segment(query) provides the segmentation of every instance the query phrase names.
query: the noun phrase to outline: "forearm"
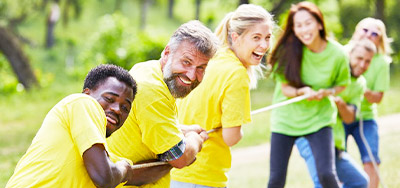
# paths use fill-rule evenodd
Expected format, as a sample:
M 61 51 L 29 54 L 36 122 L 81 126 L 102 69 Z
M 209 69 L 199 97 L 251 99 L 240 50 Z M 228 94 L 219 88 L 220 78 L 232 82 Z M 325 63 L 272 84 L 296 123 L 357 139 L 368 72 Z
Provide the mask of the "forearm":
M 290 98 L 295 97 L 299 95 L 298 93 L 298 89 L 295 87 L 291 86 L 287 84 L 283 84 L 282 83 L 281 88 L 283 95 L 285 95 L 285 96 Z
M 240 141 L 243 136 L 243 132 L 241 128 L 241 126 L 236 126 L 238 127 L 224 128 L 222 130 L 222 134 L 224 142 L 230 147 L 236 144 Z
M 132 174 L 129 178 L 128 176 L 128 181 L 125 185 L 141 186 L 142 185 L 153 183 L 157 181 L 169 173 L 172 168 L 171 164 L 166 164 L 164 165 L 155 166 L 151 167 L 147 167 L 138 169 L 134 169 Z
M 185 135 L 185 150 L 181 157 L 175 160 L 169 161 L 169 164 L 174 167 L 177 168 L 182 168 L 189 165 L 193 163 L 196 157 L 196 155 L 201 149 L 203 141 L 199 134 L 198 134 L 194 132 L 190 132 Z
M 344 105 L 337 105 L 340 118 L 341 118 L 344 123 L 349 124 L 355 121 L 355 107 L 352 105 L 342 104 Z
M 383 98 L 384 93 L 382 92 L 367 90 L 364 94 L 364 96 L 369 103 L 380 103 Z

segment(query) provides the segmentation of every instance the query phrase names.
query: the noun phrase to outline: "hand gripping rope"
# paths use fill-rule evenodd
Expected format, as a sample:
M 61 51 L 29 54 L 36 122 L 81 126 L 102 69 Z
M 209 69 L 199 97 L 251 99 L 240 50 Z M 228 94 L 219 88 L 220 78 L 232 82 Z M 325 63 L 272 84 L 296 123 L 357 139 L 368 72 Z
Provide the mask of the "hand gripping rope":
M 251 115 L 254 115 L 263 112 L 267 111 L 283 106 L 300 101 L 306 99 L 311 95 L 307 94 L 305 95 L 299 96 L 285 101 L 268 106 L 260 109 L 255 110 L 251 112 Z M 156 162 L 153 162 L 140 164 L 132 165 L 132 169 L 137 169 L 150 167 L 168 164 L 168 162 L 160 161 Z M 218 130 L 222 128 L 220 126 L 219 128 L 215 128 L 208 131 L 207 130 L 207 134 L 209 134 Z

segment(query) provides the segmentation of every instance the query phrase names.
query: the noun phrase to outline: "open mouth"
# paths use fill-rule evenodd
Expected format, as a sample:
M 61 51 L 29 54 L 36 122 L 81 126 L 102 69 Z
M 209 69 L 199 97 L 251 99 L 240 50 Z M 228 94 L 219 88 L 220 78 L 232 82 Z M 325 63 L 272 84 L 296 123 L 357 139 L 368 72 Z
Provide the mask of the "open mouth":
M 119 122 L 118 118 L 110 116 L 111 115 L 107 115 L 106 118 L 108 122 L 114 125 L 118 125 L 119 123 Z
M 252 55 L 253 55 L 255 59 L 260 60 L 261 60 L 264 55 L 264 53 L 257 52 L 253 52 Z
M 185 79 L 180 76 L 177 77 L 185 84 L 190 85 L 192 82 Z

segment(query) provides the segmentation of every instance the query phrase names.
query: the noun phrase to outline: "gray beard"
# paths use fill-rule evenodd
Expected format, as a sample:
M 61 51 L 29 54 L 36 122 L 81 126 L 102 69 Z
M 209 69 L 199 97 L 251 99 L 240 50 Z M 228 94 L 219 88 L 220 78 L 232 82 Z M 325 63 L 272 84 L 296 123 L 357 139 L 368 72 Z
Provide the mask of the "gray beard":
M 164 67 L 163 73 L 164 75 L 164 79 L 163 79 L 167 86 L 171 94 L 174 98 L 182 98 L 188 95 L 192 90 L 198 86 L 200 82 L 197 80 L 194 81 L 190 86 L 186 86 L 180 85 L 177 83 L 178 76 L 182 74 L 176 73 L 172 73 L 171 66 L 172 68 L 172 62 L 170 57 L 168 60 L 168 61 Z M 185 77 L 183 74 L 182 77 Z

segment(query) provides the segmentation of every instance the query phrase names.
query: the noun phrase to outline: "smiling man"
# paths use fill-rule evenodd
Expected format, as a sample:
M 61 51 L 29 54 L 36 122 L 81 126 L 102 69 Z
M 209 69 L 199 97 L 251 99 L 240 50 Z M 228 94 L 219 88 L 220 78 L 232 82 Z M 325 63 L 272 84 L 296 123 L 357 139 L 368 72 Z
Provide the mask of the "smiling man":
M 130 70 L 130 74 L 134 77 L 138 84 L 138 93 L 135 100 L 132 105 L 132 109 L 127 120 L 122 128 L 115 134 L 110 137 L 107 141 L 110 147 L 110 151 L 118 155 L 132 160 L 134 163 L 151 160 L 157 160 L 166 161 L 170 164 L 153 168 L 153 171 L 147 171 L 149 179 L 143 180 L 144 187 L 169 187 L 170 178 L 169 173 L 171 167 L 182 168 L 192 163 L 195 159 L 196 154 L 200 151 L 202 144 L 208 137 L 207 133 L 198 126 L 178 126 L 177 121 L 177 108 L 175 102 L 176 98 L 180 98 L 184 97 L 196 87 L 202 80 L 205 69 L 209 60 L 216 52 L 218 39 L 211 31 L 198 21 L 190 21 L 177 29 L 162 53 L 161 59 L 149 61 L 137 64 Z
M 15 170 L 6 187 L 63 187 L 67 188 L 108 187 L 113 187 L 132 178 L 133 171 L 128 163 L 122 160 L 115 163 L 111 161 L 107 151 L 106 138 L 122 126 L 128 115 L 137 90 L 136 83 L 126 70 L 113 65 L 100 65 L 89 72 L 84 82 L 83 93 L 69 95 L 59 102 L 50 110 L 27 151 L 18 163 Z

